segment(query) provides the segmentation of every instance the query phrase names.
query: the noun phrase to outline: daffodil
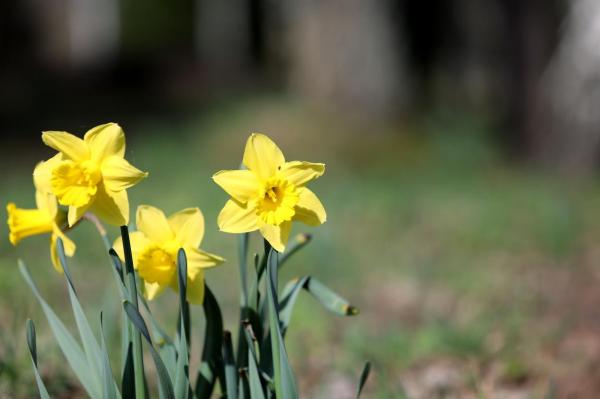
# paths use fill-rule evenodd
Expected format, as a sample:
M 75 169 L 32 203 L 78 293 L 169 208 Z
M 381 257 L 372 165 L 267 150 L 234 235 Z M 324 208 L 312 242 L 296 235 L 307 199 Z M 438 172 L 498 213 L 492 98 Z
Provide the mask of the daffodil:
M 11 202 L 6 206 L 8 217 L 7 221 L 9 228 L 9 241 L 15 246 L 24 238 L 35 235 L 44 234 L 51 234 L 50 245 L 51 260 L 56 270 L 62 273 L 62 268 L 59 261 L 56 245 L 56 241 L 60 237 L 63 243 L 66 256 L 73 256 L 76 248 L 74 243 L 65 235 L 61 228 L 66 224 L 67 217 L 66 212 L 58 208 L 56 198 L 51 193 L 44 191 L 40 184 L 39 180 L 34 178 L 34 183 L 36 187 L 35 197 L 37 209 L 25 209 L 17 208 L 15 204 Z M 41 170 L 47 167 L 46 163 L 41 163 L 34 169 L 34 175 Z
M 320 225 L 326 221 L 326 213 L 322 204 L 315 194 L 305 186 L 308 182 L 321 176 L 325 170 L 325 164 L 299 161 L 286 162 L 283 154 L 276 144 L 265 135 L 254 133 L 248 138 L 243 157 L 243 165 L 248 169 L 221 171 L 213 175 L 213 180 L 231 196 L 220 213 L 218 219 L 219 228 L 224 232 L 235 233 L 243 233 L 258 230 L 274 249 L 280 252 L 284 252 L 293 221 L 299 221 L 312 226 Z
M 199 304 L 203 303 L 204 293 L 204 269 L 223 263 L 224 259 L 216 255 L 205 252 L 199 248 L 204 235 L 204 218 L 199 208 L 190 208 L 184 209 L 168 217 L 160 210 L 154 207 L 146 205 L 142 205 L 137 208 L 136 217 L 137 231 L 130 233 L 130 240 L 134 266 L 144 283 L 144 293 L 147 299 L 151 300 L 161 293 L 166 287 L 178 290 L 177 263 L 177 252 L 181 248 L 185 249 L 187 260 L 187 277 L 188 281 L 187 296 L 189 302 Z M 123 260 L 124 258 L 122 239 L 118 238 L 114 244 L 114 248 Z
M 48 162 L 48 167 L 39 171 L 37 177 L 43 186 L 55 195 L 59 203 L 68 207 L 68 225 L 73 226 L 88 209 L 111 225 L 128 225 L 129 215 L 129 204 L 126 189 L 134 185 L 148 175 L 129 164 L 124 158 L 125 150 L 125 139 L 123 131 L 118 124 L 108 123 L 90 129 L 82 139 L 66 132 L 48 131 L 43 133 L 42 139 L 45 144 L 60 152 Z

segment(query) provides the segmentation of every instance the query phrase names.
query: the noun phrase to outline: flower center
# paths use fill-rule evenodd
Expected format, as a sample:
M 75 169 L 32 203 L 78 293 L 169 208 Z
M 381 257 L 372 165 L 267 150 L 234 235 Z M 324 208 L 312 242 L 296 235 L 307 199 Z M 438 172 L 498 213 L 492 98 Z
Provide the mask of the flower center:
M 150 244 L 142 251 L 137 261 L 137 269 L 140 276 L 143 280 L 152 283 L 158 283 L 161 285 L 166 285 L 170 283 L 173 277 L 176 267 L 175 258 L 172 253 L 160 246 L 155 244 Z
M 51 233 L 53 229 L 53 225 L 54 221 L 51 215 L 47 211 L 39 209 L 21 209 L 16 207 L 14 203 L 8 203 L 7 208 L 8 218 L 7 222 L 9 227 L 9 239 L 12 244 L 15 245 L 23 238 L 33 235 L 45 233 Z
M 101 181 L 102 177 L 101 171 L 96 163 L 90 160 L 87 160 L 80 163 L 69 161 L 63 161 L 52 170 L 51 183 L 52 189 L 58 200 L 63 205 L 83 206 L 88 204 L 97 191 L 97 184 Z
M 299 198 L 294 185 L 290 184 L 287 180 L 276 178 L 268 179 L 259 194 L 259 198 L 256 205 L 256 213 L 265 223 L 273 225 L 278 225 L 285 221 L 290 221 L 295 213 L 294 207 L 297 203 Z

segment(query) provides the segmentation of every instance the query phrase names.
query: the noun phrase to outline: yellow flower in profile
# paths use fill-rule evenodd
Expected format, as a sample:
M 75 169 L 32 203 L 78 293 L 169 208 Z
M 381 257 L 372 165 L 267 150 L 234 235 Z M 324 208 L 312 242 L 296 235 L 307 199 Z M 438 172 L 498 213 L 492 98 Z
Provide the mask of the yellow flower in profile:
M 62 273 L 62 268 L 59 261 L 56 245 L 57 238 L 61 238 L 63 243 L 66 256 L 73 256 L 76 248 L 74 243 L 65 235 L 61 229 L 66 223 L 67 216 L 65 212 L 58 208 L 56 198 L 50 193 L 43 191 L 38 179 L 33 179 L 36 186 L 35 198 L 37 209 L 25 209 L 17 208 L 14 203 L 10 203 L 6 206 L 8 217 L 7 221 L 9 228 L 9 240 L 15 246 L 24 238 L 34 235 L 43 234 L 51 234 L 50 245 L 51 260 L 56 270 Z M 34 169 L 34 174 L 48 166 L 42 162 Z
M 125 150 L 125 138 L 121 127 L 113 122 L 90 129 L 82 139 L 66 132 L 49 131 L 42 134 L 43 143 L 60 152 L 49 161 L 49 167 L 39 172 L 37 176 L 43 186 L 53 193 L 61 205 L 68 206 L 68 225 L 73 226 L 88 209 L 110 224 L 119 226 L 128 224 L 129 216 L 129 204 L 126 189 L 134 185 L 148 175 L 129 164 L 124 158 Z
M 178 290 L 177 263 L 177 253 L 181 247 L 186 251 L 188 280 L 187 297 L 189 302 L 199 304 L 203 303 L 204 293 L 204 269 L 220 264 L 225 260 L 218 256 L 199 249 L 204 233 L 204 218 L 199 208 L 187 208 L 172 215 L 167 218 L 161 210 L 148 205 L 142 205 L 137 208 L 136 217 L 137 231 L 130 233 L 130 239 L 134 266 L 144 283 L 144 293 L 147 299 L 151 300 L 161 293 L 166 287 Z M 122 239 L 118 237 L 113 246 L 121 258 L 124 259 Z
M 232 197 L 219 214 L 218 225 L 222 231 L 232 233 L 242 233 L 259 230 L 264 238 L 279 252 L 283 252 L 290 233 L 292 221 L 299 221 L 312 226 L 320 225 L 326 221 L 326 213 L 322 204 L 315 194 L 304 185 L 308 182 L 321 176 L 325 170 L 325 164 L 299 161 L 286 162 L 283 154 L 276 144 L 263 134 L 253 133 L 247 141 L 243 157 L 243 163 L 248 170 L 236 170 L 220 171 L 213 176 L 213 180 Z

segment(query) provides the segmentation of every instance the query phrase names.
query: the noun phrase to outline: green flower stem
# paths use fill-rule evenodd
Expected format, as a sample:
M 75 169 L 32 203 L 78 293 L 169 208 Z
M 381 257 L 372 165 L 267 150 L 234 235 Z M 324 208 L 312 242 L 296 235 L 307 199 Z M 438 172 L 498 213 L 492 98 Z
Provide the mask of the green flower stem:
M 130 331 L 132 339 L 133 347 L 134 373 L 136 399 L 145 399 L 145 386 L 144 369 L 142 349 L 141 336 L 139 331 L 130 321 Z M 139 312 L 137 295 L 136 280 L 133 265 L 133 261 L 129 236 L 128 227 L 125 225 L 120 227 L 125 259 L 125 265 L 126 283 L 130 296 L 130 301 L 133 305 Z

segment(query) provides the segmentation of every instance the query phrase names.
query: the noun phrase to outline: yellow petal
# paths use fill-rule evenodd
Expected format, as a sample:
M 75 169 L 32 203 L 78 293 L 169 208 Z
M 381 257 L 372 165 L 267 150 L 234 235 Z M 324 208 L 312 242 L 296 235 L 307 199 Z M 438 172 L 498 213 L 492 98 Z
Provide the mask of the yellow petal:
M 138 269 L 137 268 L 138 264 L 137 260 L 140 254 L 145 250 L 146 246 L 151 244 L 151 242 L 143 233 L 139 231 L 129 233 L 130 242 L 134 264 L 134 268 Z M 122 262 L 126 261 L 125 260 L 123 245 L 121 236 L 119 236 L 114 242 L 112 247 L 118 255 Z
M 6 208 L 7 212 L 7 222 L 9 229 L 9 241 L 16 246 L 21 239 L 34 235 L 47 233 L 51 232 L 54 224 L 53 218 L 46 210 L 34 209 L 25 209 L 17 208 L 14 203 L 8 203 Z
M 137 207 L 136 220 L 137 229 L 145 234 L 147 238 L 156 243 L 164 243 L 171 240 L 175 237 L 167 220 L 164 214 L 160 209 L 147 205 L 141 205 Z
M 148 172 L 143 172 L 133 166 L 123 158 L 116 156 L 110 156 L 103 161 L 101 167 L 104 184 L 109 190 L 116 191 L 122 191 L 136 184 L 142 179 L 148 176 Z
M 265 135 L 258 133 L 252 133 L 247 142 L 243 157 L 243 164 L 260 178 L 264 180 L 274 175 L 278 170 L 285 163 L 285 159 L 281 151 L 275 143 Z
M 199 208 L 186 208 L 170 216 L 168 220 L 169 225 L 177 240 L 180 245 L 196 248 L 199 246 L 203 238 L 204 232 L 204 218 L 202 213 Z
M 318 226 L 326 221 L 326 212 L 322 204 L 315 194 L 312 191 L 305 187 L 298 188 L 299 200 L 295 207 L 295 213 L 293 220 L 302 222 L 311 226 Z
M 123 159 L 125 152 L 125 139 L 124 132 L 118 124 L 114 123 L 107 123 L 93 128 L 86 132 L 84 139 L 90 150 L 92 160 L 99 161 L 111 156 L 116 156 Z
M 186 247 L 185 249 L 188 267 L 188 276 L 194 278 L 197 273 L 204 269 L 213 267 L 218 265 L 226 261 L 221 257 L 214 254 L 208 253 L 202 250 L 194 248 Z
M 63 273 L 62 264 L 61 266 L 56 245 L 56 242 L 59 237 L 62 239 L 65 253 L 66 256 L 71 257 L 75 254 L 76 247 L 75 243 L 70 239 L 55 225 L 51 238 L 50 245 L 51 259 L 54 267 L 59 273 Z
M 56 216 L 58 211 L 58 207 L 56 197 L 49 193 L 45 193 L 40 191 L 36 191 L 35 196 L 37 209 L 44 210 L 53 218 L 57 217 Z
M 187 299 L 190 303 L 195 304 L 202 304 L 204 297 L 204 275 L 202 271 L 196 275 L 194 279 L 188 278 L 187 285 Z
M 158 283 L 154 283 L 144 282 L 144 295 L 148 300 L 152 300 L 162 293 L 162 292 L 166 287 L 167 286 L 162 286 Z
M 241 204 L 233 200 L 228 200 L 218 217 L 218 224 L 221 231 L 232 233 L 243 233 L 253 231 L 258 229 L 258 218 L 256 214 L 254 205 L 250 202 L 245 204 Z
M 300 186 L 303 185 L 309 181 L 320 177 L 325 171 L 325 164 L 319 163 L 312 163 L 300 161 L 294 161 L 285 163 L 281 170 L 281 173 L 284 178 L 296 186 Z
M 67 132 L 55 131 L 46 131 L 48 132 L 43 132 L 42 137 L 43 142 L 50 147 L 60 152 L 68 159 L 76 161 L 82 161 L 89 159 L 90 155 L 86 143 L 81 139 Z
M 34 183 L 36 190 L 49 193 L 52 192 L 51 182 L 50 182 L 52 175 L 52 169 L 58 165 L 63 159 L 62 153 L 59 153 L 54 156 L 46 161 L 40 162 L 36 165 L 33 173 L 33 177 Z
M 91 206 L 93 204 L 89 203 L 85 205 L 80 207 L 73 206 L 69 206 L 68 211 L 68 223 L 69 227 L 73 227 L 81 218 L 88 210 Z
M 55 194 L 59 202 L 63 205 L 81 207 L 91 203 L 98 190 L 97 184 L 100 180 L 101 176 L 99 172 L 90 171 L 88 167 L 70 160 L 66 160 L 58 163 L 52 170 L 52 175 L 50 180 L 53 194 Z
M 256 196 L 260 188 L 259 181 L 255 174 L 248 170 L 230 170 L 218 172 L 211 178 L 233 198 L 239 202 L 245 203 L 251 198 Z
M 260 227 L 260 231 L 263 237 L 270 243 L 273 248 L 279 252 L 284 252 L 286 244 L 288 240 L 291 227 L 291 222 L 285 222 L 278 225 L 273 225 L 265 224 Z
M 119 226 L 127 225 L 129 222 L 129 205 L 127 192 L 125 190 L 121 191 L 114 191 L 110 190 L 104 186 L 100 185 L 91 209 L 94 214 L 107 223 L 112 225 Z

